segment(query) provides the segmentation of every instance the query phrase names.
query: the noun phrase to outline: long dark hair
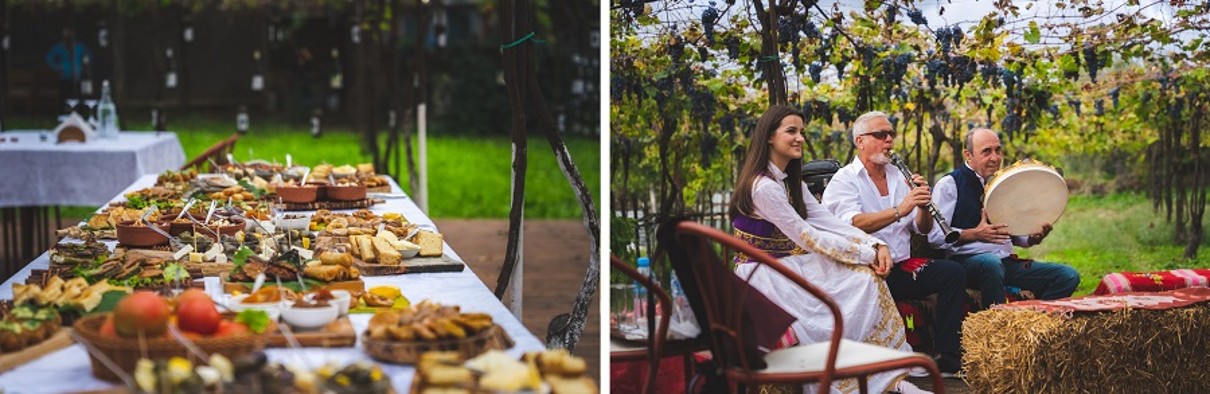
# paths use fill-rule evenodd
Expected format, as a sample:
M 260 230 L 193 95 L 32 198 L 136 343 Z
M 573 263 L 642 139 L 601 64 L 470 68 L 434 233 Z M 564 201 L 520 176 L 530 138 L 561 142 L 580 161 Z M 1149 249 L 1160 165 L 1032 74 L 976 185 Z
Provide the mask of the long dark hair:
M 796 109 L 788 106 L 773 105 L 760 118 L 752 131 L 744 162 L 741 167 L 730 206 L 730 216 L 735 218 L 741 215 L 749 216 L 754 215 L 752 192 L 754 181 L 768 167 L 770 159 L 770 145 L 768 141 L 775 133 L 782 120 L 788 116 L 797 116 L 805 119 L 802 113 Z M 802 158 L 791 160 L 783 171 L 788 175 L 784 182 L 789 193 L 790 203 L 799 216 L 805 219 L 807 215 L 803 199 L 801 168 Z

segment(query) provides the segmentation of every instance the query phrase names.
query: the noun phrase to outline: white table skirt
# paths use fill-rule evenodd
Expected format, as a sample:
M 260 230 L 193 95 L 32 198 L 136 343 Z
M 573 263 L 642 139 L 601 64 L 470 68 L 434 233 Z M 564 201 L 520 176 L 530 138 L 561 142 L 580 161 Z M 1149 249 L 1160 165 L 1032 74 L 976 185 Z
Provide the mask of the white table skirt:
M 524 326 L 493 294 L 468 267 L 460 273 L 426 273 L 362 278 L 368 288 L 380 284 L 395 284 L 414 305 L 427 298 L 448 305 L 460 305 L 463 311 L 489 313 L 514 341 L 516 345 L 507 351 L 511 356 L 520 357 L 523 352 L 544 350 L 544 344 Z M 43 393 L 94 390 L 114 387 L 116 385 L 93 377 L 88 356 L 83 346 L 76 344 L 0 375 L 0 393 Z M 301 351 L 275 348 L 265 350 L 271 361 L 309 365 L 317 367 L 330 360 L 342 365 L 352 361 L 371 359 L 364 353 L 360 339 L 355 346 L 346 348 L 306 348 Z M 370 208 L 376 213 L 397 212 L 424 228 L 436 229 L 434 224 L 410 198 L 394 198 Z M 49 264 L 49 255 L 44 253 L 0 286 L 0 299 L 12 299 L 12 284 L 23 282 L 35 268 L 46 269 Z M 410 387 L 415 370 L 414 366 L 379 363 L 390 378 L 397 392 L 406 392 Z M 117 196 L 119 201 L 122 194 L 153 185 L 156 175 L 145 175 Z M 350 318 L 359 336 L 365 330 L 372 314 L 352 314 Z M 206 278 L 206 291 L 221 302 L 222 292 L 217 278 Z M 443 252 L 457 261 L 462 261 L 446 242 Z M 403 194 L 398 185 L 392 180 L 392 192 Z
M 85 143 L 72 143 L 56 144 L 49 131 L 7 131 L 0 134 L 6 140 L 0 144 L 0 195 L 0 207 L 73 205 L 80 206 L 99 206 L 143 175 L 178 169 L 185 163 L 185 155 L 176 134 L 171 132 L 122 132 L 116 140 L 99 139 Z M 41 141 L 39 136 L 42 132 L 48 135 L 48 141 Z

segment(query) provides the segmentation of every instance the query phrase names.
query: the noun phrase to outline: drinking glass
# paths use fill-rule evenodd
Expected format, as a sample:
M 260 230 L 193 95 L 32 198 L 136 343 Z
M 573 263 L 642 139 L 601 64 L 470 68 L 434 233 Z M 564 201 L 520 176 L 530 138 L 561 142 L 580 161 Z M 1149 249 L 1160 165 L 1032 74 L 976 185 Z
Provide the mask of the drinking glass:
M 612 284 L 610 287 L 610 296 L 611 308 L 610 312 L 611 324 L 611 328 L 614 328 L 623 333 L 638 328 L 634 319 L 634 284 Z

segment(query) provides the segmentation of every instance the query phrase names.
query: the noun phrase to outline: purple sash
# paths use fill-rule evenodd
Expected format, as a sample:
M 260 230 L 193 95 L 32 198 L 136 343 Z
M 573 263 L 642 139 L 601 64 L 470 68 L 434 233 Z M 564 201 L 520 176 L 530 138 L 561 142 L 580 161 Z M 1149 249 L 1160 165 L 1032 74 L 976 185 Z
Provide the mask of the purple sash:
M 808 253 L 784 234 L 773 224 L 765 220 L 742 215 L 733 218 L 733 225 L 735 236 L 747 243 L 769 254 L 776 259 L 792 255 L 800 255 Z M 737 253 L 733 261 L 736 265 L 752 261 L 749 257 L 741 253 Z

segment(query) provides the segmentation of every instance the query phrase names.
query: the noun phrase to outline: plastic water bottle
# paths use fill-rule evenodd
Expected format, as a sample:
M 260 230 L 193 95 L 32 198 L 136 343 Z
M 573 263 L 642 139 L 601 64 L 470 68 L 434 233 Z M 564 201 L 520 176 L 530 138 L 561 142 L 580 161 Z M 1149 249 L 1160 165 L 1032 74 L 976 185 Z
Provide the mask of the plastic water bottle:
M 689 306 L 684 291 L 678 278 L 674 271 L 670 279 L 671 293 L 673 304 L 673 321 L 678 321 L 686 318 L 685 314 Z
M 646 327 L 647 307 L 647 289 L 643 285 L 636 282 L 635 289 L 635 320 L 638 324 L 640 328 Z M 637 261 L 637 270 L 640 275 L 649 279 L 653 278 L 651 270 L 650 261 L 648 257 L 639 257 Z
M 112 99 L 109 81 L 105 80 L 102 85 L 102 91 L 100 100 L 97 107 L 97 119 L 101 138 L 110 139 L 117 139 L 119 126 L 118 117 L 115 104 Z

